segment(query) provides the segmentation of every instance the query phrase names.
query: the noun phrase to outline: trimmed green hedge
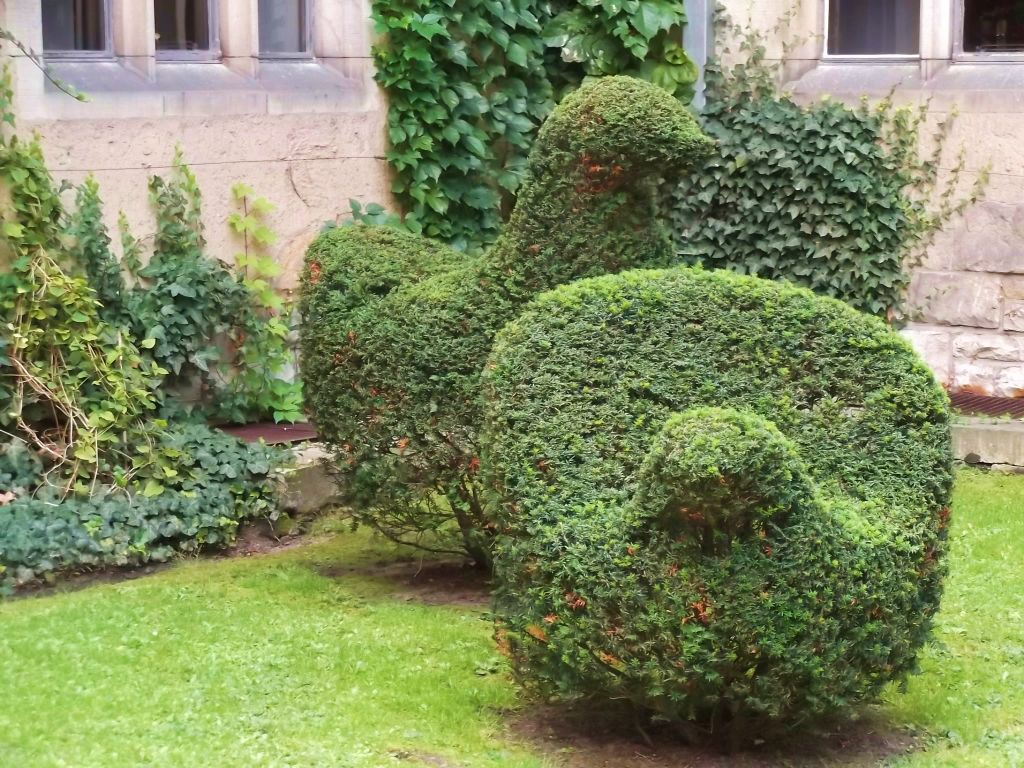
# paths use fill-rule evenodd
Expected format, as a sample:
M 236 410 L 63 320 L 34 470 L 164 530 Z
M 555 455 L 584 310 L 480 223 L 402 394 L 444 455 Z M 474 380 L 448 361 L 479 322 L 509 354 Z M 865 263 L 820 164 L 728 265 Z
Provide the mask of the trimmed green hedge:
M 637 271 L 576 282 L 544 294 L 498 334 L 486 368 L 485 477 L 499 500 L 501 534 L 496 552 L 498 633 L 522 679 L 550 695 L 625 698 L 669 718 L 740 722 L 749 716 L 793 721 L 860 702 L 911 671 L 940 599 L 952 472 L 948 398 L 906 342 L 880 322 L 841 303 L 790 286 L 727 273 L 680 269 Z
M 478 427 L 480 421 L 479 374 L 494 335 L 534 294 L 571 280 L 639 266 L 667 265 L 674 256 L 670 238 L 655 214 L 655 182 L 662 175 L 679 172 L 710 152 L 710 144 L 686 110 L 668 93 L 648 83 L 624 76 L 593 80 L 566 98 L 542 128 L 531 153 L 528 172 L 508 226 L 492 249 L 473 259 L 414 235 L 360 225 L 326 232 L 310 248 L 301 280 L 303 377 L 309 410 L 321 436 L 335 449 L 341 482 L 360 519 L 396 539 L 421 544 L 423 533 L 457 533 L 456 544 L 431 539 L 430 547 L 465 550 L 480 562 L 489 560 L 489 532 L 480 499 Z

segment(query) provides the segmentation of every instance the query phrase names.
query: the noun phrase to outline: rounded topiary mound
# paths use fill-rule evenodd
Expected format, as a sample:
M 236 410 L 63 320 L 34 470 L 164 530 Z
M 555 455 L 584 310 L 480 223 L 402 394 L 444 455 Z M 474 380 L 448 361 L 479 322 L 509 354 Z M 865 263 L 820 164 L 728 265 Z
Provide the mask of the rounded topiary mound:
M 658 178 L 680 172 L 708 154 L 712 146 L 685 108 L 669 93 L 649 83 L 626 77 L 610 77 L 587 83 L 564 100 L 540 129 L 510 222 L 494 246 L 479 257 L 469 257 L 415 235 L 357 225 L 323 234 L 309 249 L 302 280 L 302 370 L 309 409 L 321 437 L 334 448 L 343 488 L 360 520 L 405 543 L 420 544 L 425 532 L 459 535 L 452 545 L 430 536 L 428 547 L 462 549 L 479 561 L 488 561 L 491 537 L 480 496 L 478 427 L 480 422 L 479 376 L 495 333 L 535 294 L 574 279 L 643 266 L 668 266 L 674 256 L 668 232 L 656 217 L 655 194 Z
M 544 293 L 498 334 L 486 371 L 485 475 L 502 500 L 497 554 L 499 635 L 522 679 L 549 693 L 625 698 L 673 719 L 797 718 L 836 710 L 870 696 L 911 670 L 941 596 L 943 546 L 952 478 L 947 397 L 906 342 L 876 319 L 801 289 L 733 274 L 683 269 L 636 272 L 585 280 Z

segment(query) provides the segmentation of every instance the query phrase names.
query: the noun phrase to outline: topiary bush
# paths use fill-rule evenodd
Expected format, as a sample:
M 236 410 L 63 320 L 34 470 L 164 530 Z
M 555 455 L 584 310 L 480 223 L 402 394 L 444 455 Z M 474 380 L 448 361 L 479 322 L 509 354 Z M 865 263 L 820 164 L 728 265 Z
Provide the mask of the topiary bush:
M 468 551 L 480 563 L 489 560 L 487 521 L 480 501 L 478 425 L 480 421 L 479 374 L 495 333 L 536 293 L 574 279 L 640 266 L 668 265 L 673 256 L 671 240 L 655 214 L 655 185 L 659 176 L 679 172 L 710 151 L 710 144 L 678 101 L 661 89 L 630 77 L 611 77 L 590 82 L 566 98 L 543 127 L 531 154 L 528 171 L 508 226 L 494 246 L 480 257 L 468 257 L 409 233 L 358 225 L 325 232 L 310 248 L 303 273 L 301 293 L 303 377 L 309 411 L 321 436 L 335 449 L 342 484 L 360 519 L 398 540 L 423 544 L 423 535 L 456 531 L 457 544 L 430 542 L 433 548 Z
M 496 501 L 500 535 L 496 552 L 498 636 L 521 680 L 547 694 L 626 699 L 665 718 L 739 724 L 752 717 L 796 721 L 863 701 L 912 670 L 939 603 L 952 476 L 948 399 L 925 364 L 882 321 L 806 290 L 746 276 L 681 268 L 632 272 L 576 282 L 541 295 L 498 334 L 482 380 L 486 401 L 484 474 Z

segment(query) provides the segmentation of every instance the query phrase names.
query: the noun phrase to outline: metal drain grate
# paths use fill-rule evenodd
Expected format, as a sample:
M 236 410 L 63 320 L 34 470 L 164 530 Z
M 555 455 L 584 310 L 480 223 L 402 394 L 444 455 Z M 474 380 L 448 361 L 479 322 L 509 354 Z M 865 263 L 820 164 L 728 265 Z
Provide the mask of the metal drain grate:
M 1024 418 L 1024 399 L 986 396 L 965 392 L 957 392 L 950 395 L 951 402 L 954 409 L 965 415 L 986 416 L 1008 416 L 1012 418 Z
M 267 444 L 283 444 L 316 439 L 317 432 L 310 424 L 304 423 L 288 424 L 258 423 L 238 426 L 222 426 L 221 430 L 246 442 L 257 442 L 262 438 Z

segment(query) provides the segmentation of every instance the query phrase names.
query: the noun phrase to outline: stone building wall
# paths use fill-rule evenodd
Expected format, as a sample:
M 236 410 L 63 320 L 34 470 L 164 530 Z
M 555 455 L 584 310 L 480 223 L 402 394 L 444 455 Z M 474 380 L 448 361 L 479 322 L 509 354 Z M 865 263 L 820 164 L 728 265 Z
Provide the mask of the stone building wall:
M 153 41 L 152 0 L 110 0 L 114 18 L 114 59 L 103 61 L 51 61 L 55 73 L 89 95 L 84 104 L 56 91 L 28 59 L 4 45 L 14 61 L 16 108 L 21 132 L 39 131 L 53 176 L 78 183 L 91 173 L 97 178 L 105 204 L 105 217 L 116 242 L 117 212 L 124 211 L 136 236 L 152 235 L 155 227 L 147 196 L 148 177 L 168 172 L 177 144 L 197 177 L 203 196 L 204 220 L 210 253 L 230 262 L 240 245 L 225 220 L 235 208 L 230 187 L 244 181 L 277 206 L 267 222 L 279 236 L 274 252 L 283 269 L 277 285 L 284 290 L 294 286 L 305 248 L 325 222 L 347 214 L 350 198 L 390 204 L 388 167 L 384 159 L 386 105 L 371 75 L 369 0 L 314 1 L 314 58 L 307 60 L 260 60 L 255 27 L 257 0 L 221 0 L 213 6 L 219 11 L 221 57 L 216 61 L 176 62 L 159 60 Z M 39 0 L 0 0 L 0 20 L 36 52 L 43 49 Z

